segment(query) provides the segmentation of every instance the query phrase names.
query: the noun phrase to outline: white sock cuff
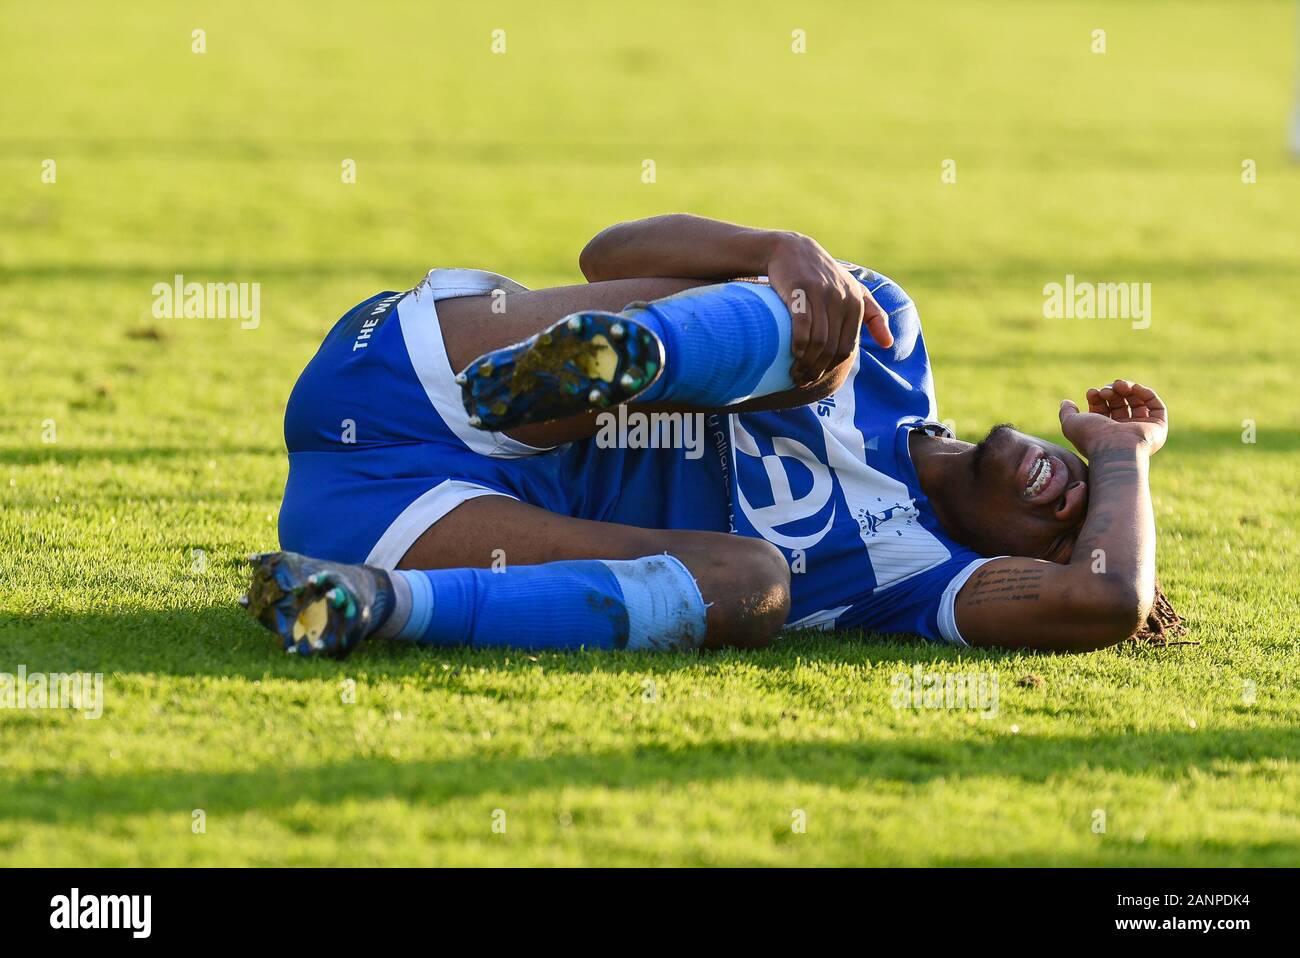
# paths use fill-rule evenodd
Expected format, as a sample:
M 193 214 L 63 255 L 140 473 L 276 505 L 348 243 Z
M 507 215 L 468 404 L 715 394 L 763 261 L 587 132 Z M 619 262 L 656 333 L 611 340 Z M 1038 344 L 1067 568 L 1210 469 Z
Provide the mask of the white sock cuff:
M 633 560 L 603 561 L 613 574 L 622 592 L 629 623 L 627 650 L 698 650 L 705 637 L 707 611 L 699 587 L 688 569 L 676 558 L 666 553 Z
M 388 639 L 397 636 L 405 625 L 410 616 L 412 605 L 410 586 L 402 575 L 395 570 L 388 573 L 393 593 L 393 608 L 381 627 L 374 633 L 373 638 Z
M 753 392 L 752 396 L 763 396 L 796 388 L 789 372 L 794 360 L 792 349 L 793 321 L 790 311 L 777 292 L 767 284 L 735 283 L 740 287 L 762 300 L 772 314 L 778 337 L 778 344 L 775 360 L 764 372 Z

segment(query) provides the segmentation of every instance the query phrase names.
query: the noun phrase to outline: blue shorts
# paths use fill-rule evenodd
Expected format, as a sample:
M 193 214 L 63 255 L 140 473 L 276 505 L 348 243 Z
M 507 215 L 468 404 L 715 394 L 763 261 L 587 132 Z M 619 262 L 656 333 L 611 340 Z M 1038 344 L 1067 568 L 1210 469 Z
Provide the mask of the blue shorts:
M 324 559 L 394 568 L 422 533 L 462 502 L 484 495 L 506 496 L 562 515 L 655 528 L 727 530 L 729 526 L 727 416 L 710 416 L 702 452 L 678 448 L 602 448 L 594 438 L 545 450 L 469 426 L 441 336 L 435 303 L 448 298 L 520 291 L 525 288 L 499 275 L 476 270 L 439 269 L 408 293 L 381 292 L 354 307 L 333 327 L 295 385 L 285 412 L 285 440 L 289 455 L 289 473 L 279 520 L 280 547 Z

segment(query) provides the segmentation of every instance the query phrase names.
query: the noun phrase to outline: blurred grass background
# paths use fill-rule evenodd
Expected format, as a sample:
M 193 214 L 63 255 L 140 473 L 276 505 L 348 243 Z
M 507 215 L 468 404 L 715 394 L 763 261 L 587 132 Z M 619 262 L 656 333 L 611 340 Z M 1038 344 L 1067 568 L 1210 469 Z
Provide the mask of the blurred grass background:
M 1300 299 L 1300 168 L 1285 149 L 1296 94 L 1297 12 L 1292 2 L 1040 4 L 1005 2 L 548 4 L 0 3 L 0 560 L 0 670 L 107 672 L 106 717 L 0 710 L 0 863 L 180 863 L 1294 863 L 1297 850 L 1297 501 L 1300 455 L 1295 308 Z M 921 307 L 943 414 L 970 436 L 1003 419 L 1052 435 L 1058 399 L 1123 374 L 1158 386 L 1172 409 L 1172 436 L 1154 471 L 1162 579 L 1200 646 L 1052 658 L 796 636 L 771 653 L 692 660 L 369 650 L 344 664 L 288 663 L 231 604 L 243 585 L 242 554 L 272 546 L 285 468 L 279 422 L 292 381 L 336 317 L 374 290 L 409 288 L 430 266 L 484 266 L 534 286 L 577 281 L 580 245 L 609 222 L 675 209 L 800 231 L 901 281 Z M 996 670 L 1003 688 L 999 718 L 892 710 L 889 678 L 919 662 L 933 668 Z M 1079 280 L 1152 283 L 1153 324 L 1043 319 L 1043 284 Z M 260 282 L 262 323 L 152 318 L 153 283 Z M 504 837 L 488 829 L 496 806 L 515 823 Z M 1103 836 L 1089 827 L 1099 806 L 1117 823 Z M 808 834 L 790 833 L 793 807 L 809 811 Z M 208 834 L 191 834 L 192 809 L 208 810 Z M 357 704 L 339 702 L 344 680 L 357 681 Z M 1043 690 L 1015 686 L 1030 671 L 1047 680 Z

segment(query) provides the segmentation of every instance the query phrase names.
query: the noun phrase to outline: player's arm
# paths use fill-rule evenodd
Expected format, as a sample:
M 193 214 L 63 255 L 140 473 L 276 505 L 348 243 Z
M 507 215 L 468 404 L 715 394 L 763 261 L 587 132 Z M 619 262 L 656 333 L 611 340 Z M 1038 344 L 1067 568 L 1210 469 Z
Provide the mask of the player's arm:
M 1121 380 L 1101 390 L 1088 390 L 1089 411 L 1081 413 L 1071 401 L 1062 402 L 1060 414 L 1063 432 L 1089 460 L 1089 508 L 1068 565 L 1023 557 L 998 558 L 985 564 L 962 586 L 955 603 L 956 623 L 964 638 L 972 645 L 1087 651 L 1109 646 L 1130 637 L 1146 619 L 1154 602 L 1156 533 L 1148 483 L 1149 457 L 1162 446 L 1167 434 L 1167 410 L 1155 392 L 1142 385 Z
M 887 316 L 862 285 L 812 238 L 790 231 L 757 229 L 687 214 L 669 214 L 609 226 L 587 243 L 578 260 L 588 282 L 643 277 L 728 280 L 738 277 L 765 276 L 792 313 L 793 378 L 800 383 L 815 383 L 856 352 L 860 327 L 865 320 L 870 336 L 883 347 L 893 345 Z
M 589 282 L 640 277 L 677 277 L 725 281 L 736 277 L 765 275 L 765 267 L 780 245 L 809 239 L 792 232 L 747 227 L 680 212 L 612 225 L 601 231 L 586 244 L 579 257 L 580 268 Z

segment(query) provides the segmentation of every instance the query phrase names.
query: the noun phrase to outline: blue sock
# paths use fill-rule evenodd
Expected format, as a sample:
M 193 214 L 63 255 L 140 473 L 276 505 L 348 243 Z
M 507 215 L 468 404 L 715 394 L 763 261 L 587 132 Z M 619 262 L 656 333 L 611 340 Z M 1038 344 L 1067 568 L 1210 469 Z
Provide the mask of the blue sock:
M 508 568 L 502 571 L 467 569 L 390 572 L 396 604 L 378 635 L 438 646 L 510 647 L 559 650 L 580 648 L 697 649 L 704 639 L 706 608 L 693 577 L 680 561 L 666 554 L 627 561 L 577 560 Z
M 779 296 L 768 286 L 734 281 L 728 284 L 697 288 L 626 311 L 626 315 L 654 331 L 665 344 L 665 363 L 660 378 L 636 400 L 640 403 L 671 402 L 711 408 L 795 388 L 788 371 L 793 362 L 791 315 Z

